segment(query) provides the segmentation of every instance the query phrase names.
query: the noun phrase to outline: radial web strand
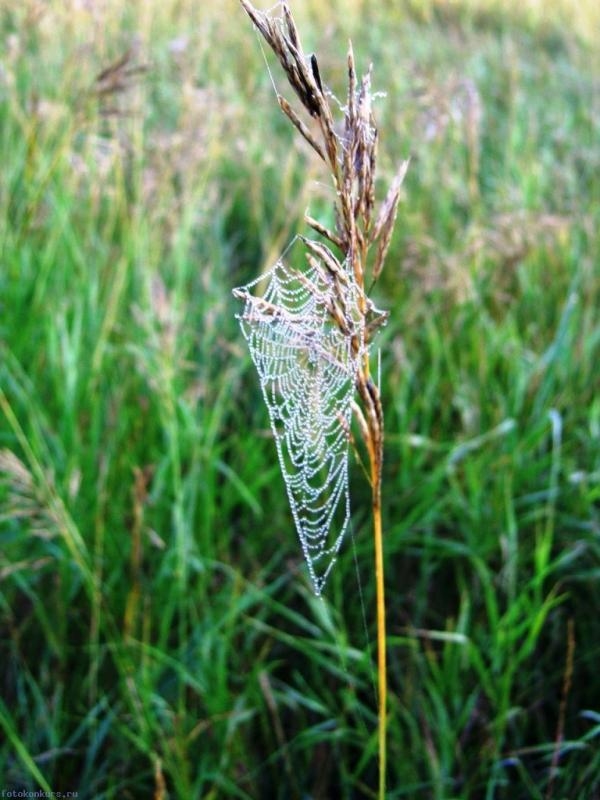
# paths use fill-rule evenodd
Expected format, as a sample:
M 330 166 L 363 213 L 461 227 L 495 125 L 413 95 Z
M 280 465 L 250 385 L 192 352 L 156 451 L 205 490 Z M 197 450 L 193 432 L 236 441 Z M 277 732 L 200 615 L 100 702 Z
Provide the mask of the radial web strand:
M 246 305 L 238 318 L 258 373 L 276 444 L 281 469 L 298 535 L 316 593 L 320 594 L 334 563 L 350 518 L 350 504 L 348 482 L 348 449 L 353 397 L 360 350 L 357 345 L 363 338 L 352 334 L 360 316 L 356 311 L 358 288 L 346 272 L 343 282 L 335 281 L 318 259 L 312 257 L 298 270 L 288 264 L 282 257 L 267 274 L 234 292 Z M 334 304 L 340 311 L 345 330 L 334 320 L 331 311 Z M 267 285 L 260 298 L 251 293 L 259 283 Z

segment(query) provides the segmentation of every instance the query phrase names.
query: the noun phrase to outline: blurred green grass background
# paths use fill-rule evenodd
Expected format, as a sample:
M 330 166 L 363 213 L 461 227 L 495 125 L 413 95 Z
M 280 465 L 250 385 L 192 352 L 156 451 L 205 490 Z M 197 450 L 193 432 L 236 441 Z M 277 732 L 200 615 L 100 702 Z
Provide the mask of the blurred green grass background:
M 78 798 L 369 798 L 377 784 L 374 595 L 368 489 L 356 464 L 352 469 L 353 527 L 322 600 L 311 594 L 256 379 L 237 325 L 231 290 L 270 265 L 301 226 L 305 209 L 326 220 L 330 197 L 326 180 L 279 112 L 257 38 L 236 2 L 2 1 L 0 11 L 0 790 L 78 791 Z M 307 49 L 317 51 L 323 80 L 342 97 L 348 36 L 363 70 L 373 61 L 381 144 L 382 189 L 401 159 L 411 156 L 394 244 L 374 298 L 392 314 L 379 340 L 387 427 L 384 503 L 390 665 L 389 798 L 587 799 L 600 796 L 600 392 L 600 245 L 600 8 L 596 2 L 459 0 L 306 2 L 292 5 Z

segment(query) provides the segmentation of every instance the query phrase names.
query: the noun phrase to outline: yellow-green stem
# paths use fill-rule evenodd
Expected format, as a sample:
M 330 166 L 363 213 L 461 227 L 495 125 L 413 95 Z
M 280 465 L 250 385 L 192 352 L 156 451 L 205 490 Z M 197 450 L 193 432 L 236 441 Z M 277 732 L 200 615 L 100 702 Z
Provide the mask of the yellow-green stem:
M 372 499 L 376 588 L 378 671 L 378 733 L 379 781 L 378 800 L 384 800 L 386 788 L 387 721 L 387 677 L 384 566 L 381 496 L 384 431 L 383 412 L 378 388 L 373 382 L 369 374 L 369 358 L 365 358 L 364 367 L 360 374 L 357 387 L 367 413 L 367 419 L 363 431 L 369 456 Z
M 377 621 L 378 673 L 378 698 L 379 702 L 378 719 L 379 784 L 378 800 L 384 800 L 386 784 L 386 762 L 387 694 L 386 637 L 385 604 L 384 571 L 382 526 L 381 509 L 381 478 L 378 464 L 374 470 L 373 495 L 373 513 L 376 585 Z

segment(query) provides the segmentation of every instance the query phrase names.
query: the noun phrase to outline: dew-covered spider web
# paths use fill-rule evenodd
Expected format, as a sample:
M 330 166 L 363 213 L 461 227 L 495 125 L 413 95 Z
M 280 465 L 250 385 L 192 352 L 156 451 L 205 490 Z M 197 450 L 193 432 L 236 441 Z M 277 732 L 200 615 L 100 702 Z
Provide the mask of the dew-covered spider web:
M 344 270 L 343 281 L 335 281 L 324 265 L 312 256 L 297 268 L 290 265 L 289 249 L 266 274 L 234 292 L 246 305 L 238 318 L 258 373 L 276 444 L 280 465 L 297 531 L 316 594 L 320 594 L 334 563 L 350 518 L 350 503 L 348 481 L 348 450 L 353 396 L 363 337 L 360 333 L 360 315 L 357 309 L 358 289 L 352 276 Z M 266 285 L 261 297 L 252 294 L 259 284 Z M 336 322 L 330 313 L 334 303 L 340 313 Z

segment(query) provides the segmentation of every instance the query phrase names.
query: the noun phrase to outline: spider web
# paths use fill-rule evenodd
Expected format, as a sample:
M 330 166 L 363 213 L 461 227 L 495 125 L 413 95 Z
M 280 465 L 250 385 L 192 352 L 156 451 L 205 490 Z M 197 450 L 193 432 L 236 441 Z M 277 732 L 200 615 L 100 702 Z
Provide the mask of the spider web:
M 300 272 L 282 258 L 266 274 L 233 292 L 246 303 L 238 318 L 258 374 L 277 448 L 278 457 L 299 539 L 316 595 L 321 593 L 335 560 L 350 519 L 350 503 L 348 483 L 348 447 L 354 389 L 360 354 L 352 351 L 352 334 L 357 332 L 360 316 L 357 312 L 358 287 L 347 271 L 342 287 L 334 282 L 318 260 L 312 257 Z M 330 310 L 334 302 L 342 310 L 348 334 L 332 319 Z M 250 292 L 263 282 L 267 285 L 262 297 L 255 296 Z

